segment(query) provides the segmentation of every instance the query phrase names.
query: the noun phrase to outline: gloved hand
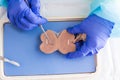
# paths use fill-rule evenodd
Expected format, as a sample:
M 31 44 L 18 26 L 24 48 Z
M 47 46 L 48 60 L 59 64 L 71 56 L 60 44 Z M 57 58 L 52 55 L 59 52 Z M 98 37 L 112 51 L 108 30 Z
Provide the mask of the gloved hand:
M 42 24 L 46 22 L 47 20 L 41 16 L 40 15 L 39 10 L 40 12 L 40 0 L 28 0 L 28 6 L 24 0 L 8 0 L 8 2 L 7 15 L 11 23 L 20 28 L 24 30 L 31 30 L 36 27 L 39 25 L 37 24 Z
M 94 14 L 93 14 L 89 16 L 85 19 L 79 24 L 73 27 L 67 29 L 68 32 L 72 34 L 83 33 L 85 33 L 87 35 L 86 40 L 86 41 L 82 43 L 80 42 L 76 43 L 76 50 L 75 52 L 71 52 L 66 55 L 68 59 L 69 58 L 73 58 L 80 57 L 84 56 L 91 55 L 98 53 L 99 50 L 105 46 L 105 44 L 110 36 L 111 32 L 113 28 L 114 23 L 113 23 L 98 16 Z

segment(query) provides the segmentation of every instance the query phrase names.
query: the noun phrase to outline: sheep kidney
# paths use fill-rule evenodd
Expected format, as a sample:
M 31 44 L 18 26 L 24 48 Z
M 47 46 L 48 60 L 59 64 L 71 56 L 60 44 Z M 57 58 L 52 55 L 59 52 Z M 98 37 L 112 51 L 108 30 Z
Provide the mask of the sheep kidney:
M 46 38 L 44 33 L 40 36 L 42 43 L 40 46 L 40 50 L 45 53 L 48 54 L 52 53 L 58 49 L 57 44 L 57 37 L 53 31 L 49 30 L 46 31 L 46 32 L 50 40 L 49 42 L 47 38 Z M 51 45 L 50 43 L 51 41 Z
M 69 52 L 72 52 L 76 50 L 76 47 L 74 43 L 73 42 L 75 38 L 75 36 L 74 35 L 69 33 L 65 30 L 64 31 L 63 30 L 58 38 L 59 48 L 58 48 L 61 53 L 66 54 Z
M 69 52 L 75 51 L 76 48 L 74 43 L 73 43 L 75 36 L 71 34 L 69 34 L 66 30 L 62 31 L 60 35 L 57 37 L 55 33 L 53 31 L 49 30 L 47 30 L 46 33 L 47 33 L 50 40 L 51 41 L 46 40 L 48 39 L 46 38 L 44 33 L 42 34 L 40 38 L 41 38 L 42 44 L 40 46 L 40 50 L 45 53 L 48 54 L 52 53 L 57 50 L 58 50 L 63 54 L 67 54 Z

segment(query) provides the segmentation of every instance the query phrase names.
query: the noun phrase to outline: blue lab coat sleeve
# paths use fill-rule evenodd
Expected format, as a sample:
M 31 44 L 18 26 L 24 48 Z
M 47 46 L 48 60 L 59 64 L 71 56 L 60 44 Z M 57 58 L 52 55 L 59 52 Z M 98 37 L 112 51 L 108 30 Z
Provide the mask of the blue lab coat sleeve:
M 2 6 L 6 7 L 7 5 L 7 0 L 0 0 L 0 8 Z
M 120 4 L 119 6 L 120 0 L 93 0 L 92 4 L 91 5 L 91 14 L 95 14 L 101 17 L 106 19 L 115 23 L 119 23 L 120 21 L 120 9 L 119 11 L 120 7 Z

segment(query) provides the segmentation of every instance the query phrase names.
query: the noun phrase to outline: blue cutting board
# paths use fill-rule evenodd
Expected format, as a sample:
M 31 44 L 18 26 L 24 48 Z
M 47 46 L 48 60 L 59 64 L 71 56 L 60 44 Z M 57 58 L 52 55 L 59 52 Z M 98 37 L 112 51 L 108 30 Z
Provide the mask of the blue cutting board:
M 73 59 L 68 59 L 64 56 L 66 55 L 61 54 L 57 51 L 52 54 L 46 55 L 48 54 L 45 54 L 39 50 L 39 46 L 41 43 L 40 38 L 39 38 L 41 33 L 42 33 L 41 29 L 39 27 L 34 29 L 34 30 L 29 31 L 25 31 L 21 30 L 10 24 L 5 24 L 4 27 L 4 55 L 5 57 L 15 61 L 19 62 L 21 66 L 19 67 L 17 67 L 8 63 L 4 63 L 4 74 L 7 76 L 21 76 L 40 75 L 63 74 L 67 74 L 84 73 L 95 72 L 96 67 L 95 60 L 95 54 L 94 56 L 90 56 Z M 54 31 L 56 32 L 60 32 L 68 27 L 70 27 L 74 25 L 79 23 L 81 21 L 73 21 L 69 22 L 48 22 L 48 23 L 43 25 L 45 29 L 49 29 Z

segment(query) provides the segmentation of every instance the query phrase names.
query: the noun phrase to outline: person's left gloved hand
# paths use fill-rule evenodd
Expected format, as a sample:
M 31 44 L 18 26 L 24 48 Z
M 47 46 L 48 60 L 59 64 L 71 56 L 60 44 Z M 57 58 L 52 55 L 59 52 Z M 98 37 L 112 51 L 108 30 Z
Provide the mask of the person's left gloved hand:
M 105 44 L 110 36 L 111 32 L 113 28 L 114 23 L 113 23 L 98 16 L 94 14 L 93 14 L 89 16 L 85 19 L 79 24 L 73 27 L 68 28 L 67 31 L 72 34 L 78 34 L 82 33 L 80 34 L 84 33 L 88 36 L 86 36 L 86 41 L 84 42 L 77 42 L 76 45 L 76 50 L 75 52 L 71 52 L 66 55 L 68 59 L 69 58 L 73 58 L 80 57 L 84 56 L 91 55 L 98 53 L 99 50 L 105 46 Z
M 38 27 L 39 24 L 42 24 L 46 22 L 47 20 L 40 15 L 40 0 L 28 0 L 28 4 L 26 4 L 25 0 L 8 0 L 8 2 L 7 15 L 11 23 L 20 28 L 24 30 L 31 30 L 36 27 Z

